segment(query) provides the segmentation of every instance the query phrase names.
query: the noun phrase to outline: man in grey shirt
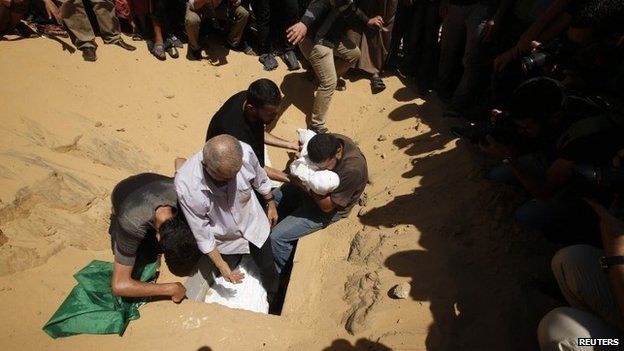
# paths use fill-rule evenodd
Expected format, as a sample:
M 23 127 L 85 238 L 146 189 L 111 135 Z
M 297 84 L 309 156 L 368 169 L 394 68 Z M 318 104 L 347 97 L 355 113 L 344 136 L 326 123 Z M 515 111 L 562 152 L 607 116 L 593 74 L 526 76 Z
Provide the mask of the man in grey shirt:
M 127 178 L 116 185 L 111 196 L 113 209 L 109 231 L 115 260 L 111 285 L 114 295 L 127 297 L 170 296 L 174 302 L 179 302 L 184 298 L 186 290 L 181 283 L 150 284 L 139 281 L 136 276 L 144 264 L 156 261 L 160 252 L 164 253 L 166 262 L 170 270 L 177 275 L 188 275 L 201 255 L 191 231 L 182 213 L 178 211 L 177 197 L 172 178 L 152 173 L 143 173 Z

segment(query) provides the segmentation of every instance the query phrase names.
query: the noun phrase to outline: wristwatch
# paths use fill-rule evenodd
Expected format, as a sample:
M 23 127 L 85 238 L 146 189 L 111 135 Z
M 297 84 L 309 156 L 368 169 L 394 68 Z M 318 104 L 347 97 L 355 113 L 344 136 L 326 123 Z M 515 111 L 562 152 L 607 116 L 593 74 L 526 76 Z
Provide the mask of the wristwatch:
M 611 266 L 616 265 L 624 265 L 624 256 L 612 256 L 606 257 L 608 256 L 601 256 L 599 260 L 602 269 L 605 271 Z

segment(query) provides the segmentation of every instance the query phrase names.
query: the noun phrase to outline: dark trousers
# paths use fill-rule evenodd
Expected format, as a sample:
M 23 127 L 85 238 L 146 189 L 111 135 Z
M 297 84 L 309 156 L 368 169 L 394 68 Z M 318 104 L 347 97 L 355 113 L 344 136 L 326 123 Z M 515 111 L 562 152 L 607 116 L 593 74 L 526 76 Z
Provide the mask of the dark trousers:
M 295 47 L 287 42 L 285 32 L 288 27 L 297 22 L 298 18 L 299 8 L 297 0 L 250 0 L 252 5 L 256 20 L 256 26 L 258 31 L 259 53 L 264 54 L 273 51 L 273 43 L 278 47 L 284 46 L 288 49 L 292 49 Z
M 271 241 L 268 237 L 267 239 L 261 248 L 258 248 L 254 245 L 250 243 L 249 245 L 252 258 L 259 269 L 261 282 L 263 286 L 269 295 L 277 293 L 279 282 L 277 271 L 274 263 L 274 259 L 271 245 Z M 227 262 L 231 269 L 234 269 L 238 264 L 242 258 L 242 255 L 223 255 L 224 260 Z

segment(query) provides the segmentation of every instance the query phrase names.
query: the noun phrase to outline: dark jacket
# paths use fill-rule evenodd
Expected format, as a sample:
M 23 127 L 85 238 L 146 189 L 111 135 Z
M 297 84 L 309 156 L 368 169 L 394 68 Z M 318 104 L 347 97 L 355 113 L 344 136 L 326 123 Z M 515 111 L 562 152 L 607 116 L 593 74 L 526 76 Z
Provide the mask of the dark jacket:
M 300 22 L 305 24 L 308 29 L 308 36 L 312 39 L 315 44 L 320 44 L 332 48 L 334 47 L 338 40 L 345 36 L 347 28 L 345 24 L 352 22 L 366 24 L 369 20 L 368 16 L 358 8 L 355 0 L 312 0 L 309 4 Z

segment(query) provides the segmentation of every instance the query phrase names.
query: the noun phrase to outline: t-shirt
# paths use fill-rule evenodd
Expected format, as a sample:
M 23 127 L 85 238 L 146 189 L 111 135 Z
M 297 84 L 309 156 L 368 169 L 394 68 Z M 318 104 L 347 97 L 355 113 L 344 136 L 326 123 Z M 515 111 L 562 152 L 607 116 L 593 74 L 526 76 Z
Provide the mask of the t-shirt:
M 264 167 L 264 126 L 261 120 L 252 124 L 245 118 L 244 111 L 244 104 L 246 100 L 247 92 L 242 91 L 229 98 L 213 117 L 209 125 L 206 136 L 206 141 L 211 138 L 218 135 L 225 134 L 229 135 L 251 146 L 262 167 Z
M 155 210 L 162 206 L 170 206 L 177 212 L 177 196 L 172 178 L 152 173 L 142 173 L 128 178 L 117 184 L 112 193 L 111 197 L 113 209 L 110 228 L 112 246 L 116 262 L 130 266 L 134 264 L 139 248 L 143 240 L 153 239 L 148 237 L 155 234 L 154 224 Z
M 343 154 L 333 171 L 339 176 L 340 184 L 330 195 L 332 202 L 338 205 L 338 214 L 343 217 L 347 216 L 364 191 L 366 185 L 368 181 L 368 176 L 367 163 L 365 157 L 352 140 L 345 136 L 338 134 L 332 134 L 342 142 L 343 146 Z

